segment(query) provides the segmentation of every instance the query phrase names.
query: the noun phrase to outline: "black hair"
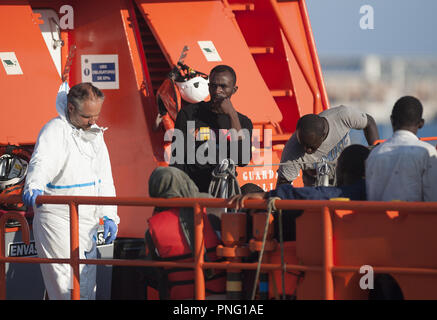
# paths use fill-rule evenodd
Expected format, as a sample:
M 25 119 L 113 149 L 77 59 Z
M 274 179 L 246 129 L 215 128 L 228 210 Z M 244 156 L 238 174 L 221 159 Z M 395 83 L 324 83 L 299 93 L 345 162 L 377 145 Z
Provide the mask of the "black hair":
M 210 72 L 210 77 L 209 75 L 210 79 L 215 73 L 228 72 L 230 73 L 233 80 L 233 85 L 235 85 L 237 81 L 236 73 L 235 72 L 233 68 L 227 65 L 216 65 Z
M 297 123 L 296 130 L 298 130 L 303 134 L 305 135 L 309 133 L 313 133 L 317 135 L 318 136 L 322 137 L 324 133 L 324 127 L 323 122 L 321 117 L 315 114 L 308 114 L 303 116 L 299 119 Z
M 73 105 L 76 109 L 81 107 L 83 102 L 87 100 L 104 99 L 104 95 L 102 91 L 88 82 L 83 82 L 85 83 L 80 83 L 72 87 L 69 91 L 67 98 L 67 102 Z
M 365 162 L 370 152 L 369 148 L 363 145 L 354 144 L 345 148 L 340 155 L 337 161 L 337 165 L 342 167 L 342 173 L 347 175 L 355 180 L 359 179 L 365 176 Z
M 391 117 L 394 125 L 398 127 L 408 126 L 412 126 L 416 125 L 421 121 L 423 112 L 423 108 L 421 102 L 417 98 L 410 96 L 405 96 L 396 101 L 392 111 Z
M 253 183 L 247 183 L 240 187 L 241 191 L 241 193 L 244 195 L 249 193 L 253 193 L 264 192 L 264 190 L 260 187 L 257 185 Z

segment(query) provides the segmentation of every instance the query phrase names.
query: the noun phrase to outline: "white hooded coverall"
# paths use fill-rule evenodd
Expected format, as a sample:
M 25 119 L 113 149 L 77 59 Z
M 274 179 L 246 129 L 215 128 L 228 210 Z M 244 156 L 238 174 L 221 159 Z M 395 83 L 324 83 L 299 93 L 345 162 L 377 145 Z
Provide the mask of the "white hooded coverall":
M 103 137 L 103 130 L 94 124 L 90 130 L 77 129 L 66 119 L 67 109 L 67 94 L 69 89 L 68 84 L 64 81 L 59 90 L 56 101 L 56 106 L 59 116 L 49 121 L 40 131 L 29 166 L 24 190 L 42 189 L 44 195 L 105 196 L 115 196 L 115 192 L 109 156 Z M 40 258 L 70 258 L 70 222 L 68 205 L 59 205 L 45 204 L 39 207 L 34 207 L 33 229 L 37 251 Z M 89 258 L 96 259 L 96 235 L 99 224 L 99 219 L 106 216 L 117 224 L 120 220 L 117 214 L 117 206 L 105 206 L 79 205 L 79 250 L 81 259 Z M 53 300 L 70 299 L 72 286 L 72 271 L 69 264 L 40 264 L 44 281 L 49 298 Z M 80 299 L 95 299 L 96 279 L 96 265 L 80 265 Z

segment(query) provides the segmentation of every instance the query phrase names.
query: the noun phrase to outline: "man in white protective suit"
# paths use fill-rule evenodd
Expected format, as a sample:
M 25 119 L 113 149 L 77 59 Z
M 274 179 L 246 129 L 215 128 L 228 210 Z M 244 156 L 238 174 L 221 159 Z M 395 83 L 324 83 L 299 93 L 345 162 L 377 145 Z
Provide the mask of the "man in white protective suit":
M 35 205 L 36 198 L 40 195 L 108 196 L 115 196 L 115 190 L 108 151 L 103 136 L 104 129 L 96 125 L 104 99 L 104 94 L 90 83 L 80 83 L 70 89 L 65 81 L 59 90 L 56 101 L 58 116 L 47 123 L 40 132 L 29 166 L 23 196 L 23 203 L 34 208 L 33 230 L 39 258 L 70 258 L 70 225 L 68 205 L 55 205 L 49 204 Z M 104 222 L 104 237 L 107 245 L 116 238 L 119 220 L 116 206 L 104 206 L 82 205 L 79 208 L 79 250 L 81 259 L 95 259 L 97 255 L 96 238 L 100 217 Z M 71 299 L 72 272 L 69 264 L 40 264 L 47 293 L 50 300 Z M 80 264 L 80 299 L 95 299 L 96 285 L 96 265 L 86 265 Z

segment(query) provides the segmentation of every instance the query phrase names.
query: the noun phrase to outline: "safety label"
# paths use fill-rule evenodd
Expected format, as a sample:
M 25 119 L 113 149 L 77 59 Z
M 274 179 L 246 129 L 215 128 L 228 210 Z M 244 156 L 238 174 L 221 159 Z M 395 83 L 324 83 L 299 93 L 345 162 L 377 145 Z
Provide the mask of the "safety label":
M 36 251 L 35 241 L 30 241 L 29 245 L 28 245 L 23 242 L 10 243 L 9 245 L 8 252 L 8 256 L 11 257 L 17 257 L 36 256 L 37 254 L 37 249 Z
M 222 61 L 222 60 L 212 41 L 198 41 L 198 44 L 205 57 L 207 61 Z
M 92 81 L 94 82 L 103 81 L 107 82 L 112 81 L 113 83 L 116 79 L 115 74 L 115 63 L 95 63 L 93 64 L 92 65 Z
M 5 69 L 7 75 L 22 75 L 23 73 L 17 58 L 15 54 L 15 52 L 0 52 L 0 59 L 2 62 L 3 66 Z
M 119 76 L 118 59 L 118 55 L 81 55 L 82 82 L 90 82 L 94 85 L 100 89 L 119 89 Z

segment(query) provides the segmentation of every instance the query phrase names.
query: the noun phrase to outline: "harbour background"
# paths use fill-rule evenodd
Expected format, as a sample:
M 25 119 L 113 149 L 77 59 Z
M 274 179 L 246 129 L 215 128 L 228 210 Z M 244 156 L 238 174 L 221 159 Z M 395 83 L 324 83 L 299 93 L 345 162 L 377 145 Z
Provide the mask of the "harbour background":
M 342 105 L 357 107 L 373 116 L 377 124 L 381 139 L 388 139 L 392 134 L 390 116 L 393 105 L 402 96 L 411 95 L 420 99 L 424 108 L 425 127 L 418 131 L 418 137 L 437 136 L 437 42 L 434 33 L 437 28 L 437 20 L 434 15 L 437 10 L 437 1 L 421 0 L 412 1 L 407 0 L 306 0 L 308 11 L 325 84 L 331 107 Z M 367 144 L 362 131 L 353 130 L 350 135 L 353 143 Z M 366 14 L 372 16 L 371 28 L 363 28 L 362 20 Z M 363 11 L 363 7 L 371 8 L 371 12 Z
M 393 105 L 401 96 L 411 95 L 420 99 L 424 109 L 425 126 L 417 132 L 419 137 L 428 137 L 437 136 L 437 58 L 391 57 L 383 57 L 376 55 L 370 55 L 359 57 L 355 56 L 339 58 L 335 57 L 320 57 L 327 92 L 331 107 L 342 105 L 356 107 L 373 116 L 377 124 L 381 139 L 388 139 L 392 134 L 392 129 L 390 121 L 390 116 Z M 362 131 L 352 130 L 351 135 L 352 143 L 367 144 Z M 437 141 L 431 143 L 436 145 Z

